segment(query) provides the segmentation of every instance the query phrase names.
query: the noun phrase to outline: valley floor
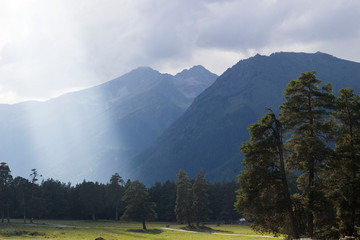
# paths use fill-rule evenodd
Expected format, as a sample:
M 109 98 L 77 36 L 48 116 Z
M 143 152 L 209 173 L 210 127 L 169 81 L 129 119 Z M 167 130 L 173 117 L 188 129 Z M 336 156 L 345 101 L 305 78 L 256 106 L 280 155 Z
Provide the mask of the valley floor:
M 39 220 L 32 224 L 25 224 L 20 220 L 14 220 L 9 224 L 5 223 L 0 225 L 0 239 L 11 239 L 15 240 L 26 239 L 64 239 L 77 240 L 81 239 L 86 240 L 91 239 L 102 238 L 108 240 L 156 239 L 180 239 L 189 239 L 193 240 L 204 239 L 235 239 L 248 240 L 273 238 L 273 236 L 262 236 L 252 230 L 246 225 L 225 225 L 217 226 L 214 224 L 205 225 L 209 228 L 198 232 L 183 230 L 184 225 L 173 223 L 163 223 L 155 222 L 147 224 L 148 230 L 143 232 L 141 224 L 132 222 L 130 223 L 107 221 L 81 221 Z

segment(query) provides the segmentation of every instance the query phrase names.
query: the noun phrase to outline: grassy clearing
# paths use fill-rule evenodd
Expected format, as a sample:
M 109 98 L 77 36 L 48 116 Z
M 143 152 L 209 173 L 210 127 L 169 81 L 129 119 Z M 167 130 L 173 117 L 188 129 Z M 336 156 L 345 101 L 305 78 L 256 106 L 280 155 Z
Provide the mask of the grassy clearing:
M 23 224 L 21 220 L 16 220 L 9 224 L 0 224 L 0 239 L 11 239 L 15 240 L 20 239 L 77 239 L 94 239 L 101 237 L 107 240 L 114 240 L 151 239 L 188 239 L 192 240 L 205 239 L 240 239 L 245 240 L 266 239 L 259 236 L 248 236 L 220 235 L 221 234 L 233 234 L 258 235 L 247 226 L 241 225 L 227 225 L 217 226 L 213 224 L 205 225 L 210 228 L 198 233 L 169 230 L 163 228 L 168 227 L 174 229 L 180 230 L 185 226 L 174 223 L 147 223 L 148 231 L 143 231 L 140 223 L 130 223 L 107 221 L 59 221 L 51 220 L 37 221 L 33 224 Z M 219 234 L 212 234 L 209 232 L 215 232 Z

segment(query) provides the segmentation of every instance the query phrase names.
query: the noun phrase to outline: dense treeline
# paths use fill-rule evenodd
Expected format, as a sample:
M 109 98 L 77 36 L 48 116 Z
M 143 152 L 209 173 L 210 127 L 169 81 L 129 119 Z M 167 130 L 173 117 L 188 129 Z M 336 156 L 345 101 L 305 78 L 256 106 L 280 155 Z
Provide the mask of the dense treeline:
M 249 127 L 250 140 L 243 143 L 240 149 L 244 154 L 245 158 L 243 164 L 246 169 L 239 175 L 238 180 L 240 187 L 237 193 L 236 209 L 248 219 L 253 219 L 253 226 L 256 230 L 278 234 L 285 234 L 292 238 L 309 237 L 313 239 L 337 239 L 344 236 L 351 236 L 359 240 L 360 212 L 360 96 L 354 94 L 354 90 L 349 88 L 341 89 L 337 98 L 333 95 L 331 84 L 326 84 L 320 87 L 321 80 L 317 79 L 314 72 L 301 73 L 299 77 L 288 84 L 284 93 L 285 101 L 280 107 L 280 113 L 278 118 L 269 108 L 267 114 Z
M 138 202 L 133 202 L 134 199 L 139 200 L 139 195 L 148 206 L 140 215 L 147 211 L 146 220 L 171 221 L 176 221 L 175 209 L 175 205 L 177 194 L 177 184 L 173 181 L 167 181 L 163 183 L 158 182 L 148 189 L 143 184 L 138 181 L 129 181 L 125 182 L 118 174 L 114 174 L 106 184 L 97 182 L 85 181 L 74 186 L 52 179 L 39 181 L 40 176 L 36 169 L 32 169 L 29 179 L 18 177 L 13 178 L 9 167 L 6 163 L 2 162 L 0 166 L 0 207 L 2 222 L 6 221 L 10 221 L 10 218 L 23 218 L 25 223 L 36 219 L 84 219 L 93 220 L 100 219 L 119 220 L 122 216 L 122 219 L 143 220 L 137 213 L 132 211 L 140 206 Z M 239 186 L 234 182 L 226 182 L 209 184 L 206 194 L 208 194 L 208 203 L 206 211 L 209 213 L 206 219 L 191 219 L 197 221 L 210 220 L 222 222 L 229 222 L 234 221 L 240 217 L 234 209 L 233 205 L 235 201 L 235 191 Z

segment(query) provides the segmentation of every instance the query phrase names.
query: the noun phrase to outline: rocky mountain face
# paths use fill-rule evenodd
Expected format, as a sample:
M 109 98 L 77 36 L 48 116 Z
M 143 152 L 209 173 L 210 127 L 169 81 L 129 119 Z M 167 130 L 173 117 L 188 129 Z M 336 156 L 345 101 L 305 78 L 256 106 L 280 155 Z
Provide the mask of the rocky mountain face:
M 147 146 L 156 138 L 187 109 L 197 95 L 214 82 L 217 76 L 199 65 L 174 76 L 167 74 L 162 74 L 150 68 L 142 67 L 134 70 L 120 77 L 101 85 L 77 92 L 67 94 L 45 102 L 27 102 L 11 105 L 0 105 L 0 159 L 9 164 L 15 176 L 28 177 L 31 168 L 36 168 L 46 178 L 50 177 L 64 181 L 78 182 L 84 179 L 96 181 L 108 181 L 111 175 L 117 172 L 125 178 L 129 177 L 127 165 L 128 160 Z
M 247 130 L 248 126 L 254 122 L 265 113 L 265 108 L 270 108 L 278 113 L 278 107 L 284 100 L 283 93 L 289 81 L 297 78 L 301 72 L 316 71 L 318 77 L 324 84 L 328 82 L 333 84 L 335 95 L 342 87 L 351 87 L 355 89 L 356 93 L 360 95 L 360 63 L 343 60 L 320 52 L 312 54 L 302 53 L 287 53 L 283 52 L 265 56 L 257 55 L 253 57 L 239 62 L 219 77 L 216 82 L 199 95 L 183 115 L 166 129 L 164 133 L 149 147 L 132 159 L 129 166 L 134 179 L 139 179 L 148 184 L 169 179 L 175 179 L 180 168 L 184 169 L 191 177 L 195 176 L 199 170 L 203 170 L 210 181 L 234 180 L 241 169 L 242 156 L 238 149 L 242 142 L 248 140 L 249 136 Z

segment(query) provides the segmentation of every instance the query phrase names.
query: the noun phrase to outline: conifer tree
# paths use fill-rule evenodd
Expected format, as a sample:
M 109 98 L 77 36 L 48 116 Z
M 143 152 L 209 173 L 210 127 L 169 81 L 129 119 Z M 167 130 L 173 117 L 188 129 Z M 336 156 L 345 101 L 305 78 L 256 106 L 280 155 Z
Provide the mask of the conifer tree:
M 182 223 L 186 222 L 190 228 L 193 217 L 192 202 L 192 185 L 189 179 L 184 170 L 180 169 L 178 175 L 177 173 L 177 177 L 178 177 L 176 181 L 177 185 L 177 191 L 176 198 L 175 211 L 176 219 L 181 223 Z
M 200 222 L 203 221 L 207 220 L 209 212 L 209 196 L 208 192 L 209 188 L 209 184 L 207 180 L 205 178 L 204 174 L 201 170 L 197 175 L 192 188 L 193 190 L 193 203 L 192 207 L 194 214 L 196 222 L 196 225 L 199 227 Z
M 146 220 L 152 220 L 156 218 L 155 208 L 155 204 L 151 201 L 150 203 L 149 194 L 144 184 L 143 184 L 137 180 L 130 183 L 125 191 L 124 195 L 122 199 L 124 201 L 127 203 L 126 209 L 121 219 L 128 219 L 132 220 L 141 221 L 143 226 L 143 230 L 147 230 L 146 225 Z
M 286 101 L 279 107 L 281 108 L 280 119 L 288 133 L 291 134 L 287 146 L 291 153 L 287 160 L 288 164 L 296 169 L 301 175 L 298 180 L 299 184 L 299 188 L 302 192 L 302 200 L 307 213 L 307 226 L 309 238 L 314 236 L 314 216 L 320 217 L 316 220 L 318 228 L 326 225 L 320 218 L 324 215 L 324 207 L 328 206 L 322 191 L 323 187 L 323 182 L 321 176 L 330 154 L 332 150 L 327 146 L 327 142 L 332 131 L 331 125 L 328 120 L 333 107 L 334 97 L 331 84 L 325 84 L 322 88 L 318 87 L 322 80 L 317 79 L 314 71 L 303 73 L 295 80 L 290 81 L 286 88 L 284 95 Z
M 280 123 L 276 118 L 274 113 L 270 112 L 249 127 L 250 141 L 244 142 L 240 148 L 244 155 L 244 160 L 243 164 L 246 169 L 238 177 L 240 188 L 237 192 L 237 201 L 235 204 L 236 209 L 241 213 L 243 213 L 245 218 L 254 220 L 252 227 L 261 232 L 270 232 L 276 234 L 281 233 L 285 233 L 296 239 L 299 237 L 292 206 L 285 169 L 283 144 L 282 139 L 282 128 Z
M 349 88 L 339 90 L 339 96 L 336 100 L 336 110 L 333 114 L 338 122 L 338 129 L 335 141 L 335 156 L 333 159 L 329 172 L 331 176 L 329 184 L 338 208 L 337 214 L 340 221 L 340 231 L 342 235 L 351 236 L 358 236 L 355 226 L 356 226 L 356 221 L 359 225 L 360 199 L 360 96 L 354 94 L 354 90 Z
M 106 196 L 107 204 L 112 207 L 115 211 L 115 221 L 119 221 L 119 209 L 121 205 L 122 201 L 122 197 L 124 193 L 125 189 L 124 185 L 125 183 L 121 176 L 117 173 L 111 176 L 110 181 L 110 182 L 106 187 Z
M 6 162 L 1 162 L 0 165 L 0 200 L 1 218 L 2 218 L 1 222 L 3 223 L 4 221 L 5 209 L 7 212 L 7 221 L 10 222 L 9 211 L 9 207 L 11 195 L 11 187 L 12 177 L 11 172 L 9 167 Z
M 42 175 L 38 173 L 37 169 L 31 169 L 30 179 L 31 185 L 31 190 L 30 188 L 31 193 L 31 197 L 29 203 L 29 207 L 30 223 L 33 223 L 33 220 L 36 215 L 39 216 L 44 210 L 44 204 L 43 200 L 40 186 L 37 183 L 39 179 L 37 178 L 42 177 Z

